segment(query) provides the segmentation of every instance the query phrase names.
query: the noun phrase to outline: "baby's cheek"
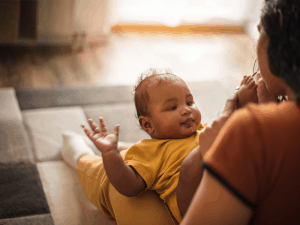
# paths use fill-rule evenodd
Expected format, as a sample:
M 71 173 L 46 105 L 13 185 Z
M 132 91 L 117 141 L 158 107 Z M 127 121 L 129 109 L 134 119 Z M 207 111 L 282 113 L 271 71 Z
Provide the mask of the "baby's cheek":
M 197 122 L 199 122 L 200 124 L 201 118 L 201 113 L 199 109 L 197 107 L 195 110 L 195 116 L 197 120 Z
M 165 120 L 161 122 L 168 122 L 172 121 L 172 117 L 173 119 L 172 115 L 168 115 L 162 120 Z

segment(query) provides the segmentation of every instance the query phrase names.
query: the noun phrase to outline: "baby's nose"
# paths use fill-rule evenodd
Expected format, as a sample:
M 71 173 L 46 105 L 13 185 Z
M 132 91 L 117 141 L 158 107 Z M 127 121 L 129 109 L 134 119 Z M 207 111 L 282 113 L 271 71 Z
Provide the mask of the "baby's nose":
M 182 111 L 182 115 L 190 114 L 191 113 L 191 109 L 188 107 L 184 107 Z

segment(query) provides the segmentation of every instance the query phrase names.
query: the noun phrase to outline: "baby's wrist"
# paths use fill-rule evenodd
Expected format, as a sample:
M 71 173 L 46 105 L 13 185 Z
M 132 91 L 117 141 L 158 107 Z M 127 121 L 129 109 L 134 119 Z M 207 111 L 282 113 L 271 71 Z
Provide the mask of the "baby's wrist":
M 109 151 L 102 152 L 102 157 L 111 156 L 117 154 L 115 155 L 120 155 L 120 153 L 118 149 L 119 148 L 114 148 L 111 150 L 107 150 Z

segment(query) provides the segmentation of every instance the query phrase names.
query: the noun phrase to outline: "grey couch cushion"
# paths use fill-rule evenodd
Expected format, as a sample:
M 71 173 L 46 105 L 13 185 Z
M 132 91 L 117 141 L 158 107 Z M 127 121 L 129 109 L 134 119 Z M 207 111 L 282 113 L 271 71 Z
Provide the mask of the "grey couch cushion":
M 32 144 L 37 162 L 44 161 L 56 160 L 60 159 L 60 153 L 62 146 L 63 140 L 62 135 L 63 131 L 68 130 L 72 130 L 80 134 L 86 135 L 80 126 L 83 123 L 87 124 L 85 115 L 81 107 L 61 107 L 57 108 L 52 108 L 38 109 L 26 110 L 22 111 L 25 123 L 28 128 L 28 132 L 31 138 Z
M 14 88 L 5 88 L 0 90 L 0 99 L 1 97 L 0 106 L 0 156 L 0 163 L 6 163 L 29 162 L 34 162 L 34 159 L 31 146 L 28 138 L 26 130 L 24 126 L 21 112 L 16 98 Z
M 20 217 L 10 219 L 6 219 L 0 220 L 0 224 L 3 225 L 54 225 L 54 223 L 51 214 L 45 214 L 41 215 L 36 215 L 32 216 Z
M 76 87 L 63 87 L 44 89 L 36 89 L 16 88 L 16 94 L 19 101 L 20 106 L 21 110 L 27 109 L 42 108 L 55 107 L 80 105 L 84 105 L 108 103 L 112 104 L 118 102 L 132 102 L 132 95 L 131 97 L 132 88 L 128 86 L 108 86 L 88 85 L 90 86 Z
M 0 186 L 0 217 L 1 219 L 18 217 L 35 215 L 42 214 L 49 214 L 50 210 L 43 190 L 38 171 L 36 165 L 32 164 L 12 164 L 8 165 L 1 165 L 0 168 L 1 181 Z
M 58 225 L 90 225 L 95 224 L 100 225 L 111 224 L 104 216 L 88 199 L 77 177 L 77 172 L 63 161 L 53 161 L 51 162 L 41 162 L 37 163 L 37 167 L 42 181 L 43 181 L 43 186 L 50 208 L 54 223 Z

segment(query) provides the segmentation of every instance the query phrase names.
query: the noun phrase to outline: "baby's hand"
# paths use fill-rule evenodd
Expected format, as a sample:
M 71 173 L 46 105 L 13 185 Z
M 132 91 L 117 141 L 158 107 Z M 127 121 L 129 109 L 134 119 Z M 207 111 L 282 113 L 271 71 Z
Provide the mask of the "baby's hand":
M 81 125 L 87 135 L 90 139 L 102 153 L 103 154 L 114 150 L 118 151 L 118 139 L 119 129 L 120 125 L 116 125 L 114 129 L 112 134 L 109 134 L 109 133 L 102 117 L 100 117 L 99 120 L 100 124 L 100 128 L 98 128 L 95 122 L 91 119 L 88 120 L 89 123 L 92 129 L 92 131 L 91 131 L 83 124 Z
M 258 103 L 257 90 L 257 85 L 252 77 L 253 76 L 244 76 L 244 77 L 240 85 L 240 87 L 237 93 L 238 95 L 238 108 L 241 108 L 245 106 L 248 102 Z

